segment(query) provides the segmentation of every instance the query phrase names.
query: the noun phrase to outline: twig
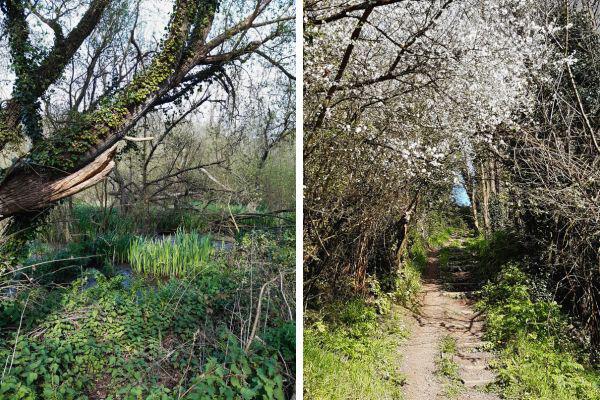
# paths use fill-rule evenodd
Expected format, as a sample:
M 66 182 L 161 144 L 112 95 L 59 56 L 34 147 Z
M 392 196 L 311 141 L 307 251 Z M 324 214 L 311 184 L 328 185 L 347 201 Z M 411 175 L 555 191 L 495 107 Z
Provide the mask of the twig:
M 3 381 L 6 373 L 10 373 L 14 360 L 19 337 L 23 319 L 31 293 L 29 293 L 26 300 L 25 304 L 21 313 L 20 320 L 15 339 L 15 341 L 11 358 L 10 365 L 8 368 L 8 371 L 6 371 L 7 364 L 8 362 L 8 358 L 6 361 L 3 372 L 2 377 L 0 380 L 0 385 Z
M 261 313 L 261 306 L 264 293 L 267 286 L 277 280 L 277 277 L 270 280 L 262 285 L 259 295 L 257 307 L 255 316 L 251 332 L 247 342 L 244 349 L 246 353 L 247 352 L 255 337 L 257 328 Z
M 62 261 L 70 261 L 82 259 L 86 259 L 98 257 L 102 256 L 100 255 L 91 255 L 89 256 L 73 257 L 69 258 L 59 259 L 46 261 L 21 267 L 2 274 L 0 274 L 0 277 L 10 275 L 16 272 L 17 272 L 30 268 L 36 267 L 42 265 L 49 264 Z
M 282 297 L 287 307 L 289 316 L 292 321 L 294 320 L 294 317 L 290 306 L 287 300 L 285 293 L 283 282 L 283 272 L 281 271 L 279 272 L 280 280 L 280 285 L 281 289 Z

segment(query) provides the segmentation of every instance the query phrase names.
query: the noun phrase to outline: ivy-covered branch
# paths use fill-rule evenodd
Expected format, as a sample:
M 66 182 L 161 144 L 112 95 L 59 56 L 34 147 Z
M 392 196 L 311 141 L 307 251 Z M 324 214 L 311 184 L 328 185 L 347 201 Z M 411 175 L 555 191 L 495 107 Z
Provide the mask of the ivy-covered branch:
M 200 3 L 193 0 L 178 0 L 175 4 L 173 14 L 168 25 L 166 37 L 149 65 L 122 88 L 101 98 L 92 110 L 70 116 L 68 125 L 53 132 L 44 143 L 34 142 L 30 151 L 4 172 L 0 186 L 0 219 L 10 216 L 16 211 L 5 206 L 19 202 L 18 193 L 2 190 L 7 187 L 12 187 L 15 181 L 30 182 L 32 187 L 21 186 L 22 190 L 34 193 L 47 193 L 39 188 L 45 187 L 45 183 L 75 175 L 84 168 L 109 154 L 113 154 L 114 147 L 139 120 L 158 105 L 177 98 L 191 90 L 191 85 L 216 78 L 224 66 L 254 51 L 262 44 L 280 35 L 282 30 L 276 29 L 261 41 L 243 45 L 246 33 L 272 0 L 260 0 L 254 9 L 236 24 L 210 39 L 208 35 L 219 7 L 219 0 L 212 0 Z M 30 203 L 30 209 L 47 206 L 56 200 L 56 196 L 47 196 Z M 78 182 L 79 191 L 86 187 L 86 182 Z M 230 45 L 223 47 L 230 50 L 216 50 L 230 40 Z M 90 182 L 96 181 L 96 177 L 90 176 Z M 24 179 L 34 175 L 40 178 Z
M 13 98 L 8 102 L 8 106 L 2 109 L 0 116 L 0 151 L 8 144 L 18 145 L 24 138 L 23 134 L 30 138 L 34 144 L 42 139 L 42 132 L 39 100 L 48 88 L 60 78 L 66 66 L 71 60 L 84 41 L 92 32 L 98 24 L 104 11 L 110 3 L 110 0 L 93 0 L 74 29 L 65 38 L 61 28 L 57 21 L 45 21 L 55 31 L 55 40 L 53 48 L 39 63 L 36 59 L 41 51 L 31 44 L 29 38 L 29 29 L 25 12 L 28 5 L 22 0 L 4 0 L 0 3 L 0 7 L 6 15 L 9 40 L 13 68 L 16 76 L 13 93 Z M 24 131 L 20 131 L 20 123 L 24 127 Z

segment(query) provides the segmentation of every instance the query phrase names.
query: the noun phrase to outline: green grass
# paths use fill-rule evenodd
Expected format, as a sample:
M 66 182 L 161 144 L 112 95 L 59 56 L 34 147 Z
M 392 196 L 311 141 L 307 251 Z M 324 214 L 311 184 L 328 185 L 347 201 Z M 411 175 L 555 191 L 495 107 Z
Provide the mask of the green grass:
M 401 356 L 398 345 L 405 339 L 406 335 L 398 310 L 394 309 L 391 314 L 383 317 L 378 316 L 374 307 L 367 304 L 362 300 L 357 299 L 343 305 L 339 303 L 331 306 L 324 316 L 308 316 L 314 319 L 307 323 L 304 336 L 304 398 L 316 400 L 371 400 L 402 399 L 402 388 L 405 378 L 399 370 Z
M 169 277 L 170 276 L 184 276 L 201 271 L 205 266 L 214 251 L 210 236 L 203 236 L 194 231 L 187 233 L 180 229 L 172 236 L 159 239 L 138 238 L 131 241 L 127 257 L 133 270 L 138 273 L 145 275 Z
M 440 340 L 439 351 L 439 356 L 436 360 L 436 372 L 442 379 L 444 386 L 444 392 L 447 398 L 451 399 L 456 397 L 461 393 L 464 388 L 461 382 L 459 372 L 459 366 L 454 360 L 454 356 L 457 352 L 457 344 L 456 339 L 449 335 L 447 335 Z
M 407 308 L 415 310 L 418 306 L 418 295 L 421 289 L 421 276 L 427 264 L 427 246 L 426 242 L 421 235 L 414 234 L 410 234 L 405 259 L 403 264 L 394 278 L 393 292 L 391 296 L 395 301 Z
M 419 271 L 423 271 L 427 264 L 427 256 L 428 250 L 426 241 L 421 235 L 417 234 L 409 234 L 409 241 L 408 258 L 416 269 Z
M 600 373 L 591 369 L 570 351 L 564 351 L 555 341 L 537 341 L 520 335 L 503 349 L 500 354 L 500 359 L 497 367 L 503 395 L 506 399 L 515 400 L 600 400 Z
M 505 231 L 496 231 L 487 238 L 482 235 L 468 238 L 465 243 L 466 248 L 470 253 L 475 254 L 478 259 L 478 268 L 474 271 L 477 279 L 481 281 L 485 281 L 495 277 L 500 271 L 502 266 L 507 262 L 520 260 L 527 252 L 522 243 L 519 236 L 513 232 Z
M 396 280 L 395 289 L 393 296 L 395 300 L 404 306 L 410 309 L 416 309 L 418 306 L 418 295 L 421 289 L 421 269 L 416 262 L 412 260 L 409 260 L 404 263 Z
M 427 241 L 428 245 L 432 248 L 439 248 L 449 241 L 453 234 L 457 233 L 457 229 L 452 227 L 445 227 L 436 230 L 428 237 Z
M 465 232 L 467 228 L 465 223 L 460 216 L 454 213 L 445 213 L 437 211 L 432 211 L 427 215 L 426 226 L 426 240 L 428 248 L 433 249 L 438 249 L 444 245 L 456 234 Z

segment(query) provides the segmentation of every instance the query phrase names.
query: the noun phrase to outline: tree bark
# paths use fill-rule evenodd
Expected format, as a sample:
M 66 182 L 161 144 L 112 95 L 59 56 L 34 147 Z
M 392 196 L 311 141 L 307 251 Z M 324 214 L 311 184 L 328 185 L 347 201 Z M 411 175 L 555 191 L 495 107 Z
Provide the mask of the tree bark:
M 20 214 L 26 214 L 49 207 L 59 200 L 77 193 L 84 189 L 93 185 L 100 181 L 111 171 L 115 164 L 113 160 L 116 150 L 116 144 L 107 150 L 86 166 L 66 176 L 58 177 L 45 173 L 37 173 L 31 168 L 24 168 L 19 171 L 0 187 L 0 220 Z
M 471 202 L 471 209 L 473 221 L 475 227 L 477 232 L 479 233 L 481 231 L 479 223 L 477 206 L 476 187 L 476 186 L 473 182 L 472 186 L 470 204 Z
M 482 197 L 482 213 L 485 233 L 488 234 L 490 231 L 491 226 L 490 219 L 490 214 L 489 203 L 490 199 L 489 184 L 489 178 L 483 161 L 480 161 L 480 181 Z

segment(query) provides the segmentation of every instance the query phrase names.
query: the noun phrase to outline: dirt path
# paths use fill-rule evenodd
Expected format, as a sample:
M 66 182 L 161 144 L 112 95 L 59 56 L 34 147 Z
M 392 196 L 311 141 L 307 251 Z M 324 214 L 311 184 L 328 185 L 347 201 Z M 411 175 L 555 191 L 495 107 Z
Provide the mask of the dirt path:
M 498 400 L 498 396 L 484 392 L 483 387 L 494 380 L 494 374 L 489 368 L 489 361 L 492 355 L 482 350 L 482 334 L 483 320 L 473 309 L 472 301 L 467 299 L 464 290 L 470 288 L 469 275 L 463 266 L 458 266 L 445 278 L 446 286 L 442 283 L 437 253 L 432 253 L 429 258 L 423 281 L 421 305 L 418 315 L 414 316 L 411 336 L 404 349 L 404 361 L 401 369 L 407 378 L 404 388 L 406 400 L 431 400 L 452 398 L 462 400 Z M 440 359 L 440 341 L 449 334 L 457 342 L 457 353 L 451 358 L 458 365 L 461 382 L 457 382 L 460 393 L 450 396 L 447 391 L 447 384 L 436 372 L 436 359 Z

